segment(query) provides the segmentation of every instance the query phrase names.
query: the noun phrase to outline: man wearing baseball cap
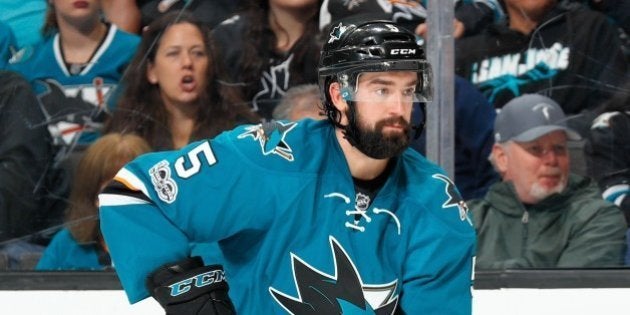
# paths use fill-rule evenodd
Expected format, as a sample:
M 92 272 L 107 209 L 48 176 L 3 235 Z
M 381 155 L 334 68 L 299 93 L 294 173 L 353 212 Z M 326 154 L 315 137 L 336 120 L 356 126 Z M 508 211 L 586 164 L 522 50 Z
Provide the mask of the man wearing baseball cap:
M 566 117 L 561 108 L 555 101 L 541 95 L 527 94 L 513 99 L 504 106 L 495 121 L 495 141 L 490 158 L 503 180 L 493 185 L 484 198 L 469 202 L 478 236 L 477 269 L 534 268 L 565 267 L 569 268 L 618 266 L 622 264 L 625 250 L 625 222 L 621 211 L 613 204 L 603 200 L 598 186 L 590 179 L 569 173 L 570 161 L 566 141 L 579 140 L 581 136 L 566 126 Z

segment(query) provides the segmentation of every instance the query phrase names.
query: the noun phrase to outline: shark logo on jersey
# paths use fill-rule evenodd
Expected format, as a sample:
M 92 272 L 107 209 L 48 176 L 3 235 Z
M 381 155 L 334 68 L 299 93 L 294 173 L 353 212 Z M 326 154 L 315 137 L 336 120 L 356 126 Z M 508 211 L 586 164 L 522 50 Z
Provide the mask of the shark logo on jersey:
M 381 285 L 369 285 L 363 284 L 358 271 L 346 252 L 336 239 L 331 236 L 329 238 L 335 266 L 334 275 L 329 275 L 314 268 L 291 252 L 294 280 L 298 292 L 298 297 L 293 297 L 270 287 L 269 290 L 274 299 L 290 314 L 299 315 L 314 314 L 366 314 L 389 315 L 394 314 L 399 299 L 396 294 L 397 280 Z
M 340 23 L 336 26 L 335 26 L 329 35 L 330 36 L 328 42 L 329 44 L 334 42 L 335 41 L 340 39 L 342 34 L 347 30 L 347 26 L 345 26 L 341 23 Z
M 298 124 L 294 122 L 285 123 L 278 121 L 272 121 L 250 126 L 245 128 L 246 131 L 238 136 L 238 139 L 243 139 L 247 137 L 251 137 L 259 142 L 263 155 L 275 154 L 291 162 L 294 158 L 291 147 L 289 145 L 285 140 L 286 135 Z
M 459 211 L 459 216 L 462 221 L 467 220 L 472 226 L 472 223 L 468 215 L 469 210 L 467 205 L 459 193 L 456 189 L 454 184 L 447 176 L 440 174 L 435 174 L 431 177 L 438 179 L 442 181 L 446 184 L 445 188 L 445 192 L 448 198 L 443 204 L 442 207 L 445 208 L 457 207 Z
M 526 92 L 528 87 L 534 86 L 552 79 L 558 74 L 558 71 L 550 68 L 541 62 L 537 67 L 519 76 L 509 75 L 505 75 L 479 84 L 478 87 L 480 91 L 484 94 L 491 103 L 498 102 L 502 104 L 511 98 L 519 96 Z
M 524 93 L 545 89 L 561 73 L 569 69 L 569 62 L 571 54 L 571 49 L 562 43 L 557 42 L 545 48 L 530 48 L 525 51 L 488 57 L 469 65 L 471 71 L 469 80 L 479 88 L 489 101 L 497 107 L 502 107 L 507 101 Z
M 93 84 L 78 85 L 73 87 L 63 86 L 55 80 L 51 79 L 41 80 L 37 80 L 33 83 L 38 94 L 42 111 L 46 118 L 45 124 L 47 124 L 55 145 L 68 146 L 79 139 L 84 132 L 94 132 L 100 129 L 107 116 L 103 103 L 103 94 L 112 86 L 104 86 L 102 78 L 95 78 Z

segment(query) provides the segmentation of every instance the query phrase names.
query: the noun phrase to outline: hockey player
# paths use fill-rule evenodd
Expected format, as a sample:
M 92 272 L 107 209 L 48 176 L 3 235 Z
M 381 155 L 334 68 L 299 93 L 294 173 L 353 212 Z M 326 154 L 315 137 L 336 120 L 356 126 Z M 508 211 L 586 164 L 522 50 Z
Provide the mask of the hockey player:
M 327 120 L 282 121 L 242 126 L 210 140 L 195 142 L 179 151 L 151 153 L 143 156 L 123 168 L 100 196 L 101 226 L 118 274 L 132 304 L 151 295 L 171 314 L 302 314 L 395 314 L 471 314 L 471 277 L 475 238 L 466 207 L 453 183 L 440 168 L 407 147 L 410 139 L 422 126 L 409 126 L 413 109 L 422 111 L 431 94 L 432 75 L 423 49 L 416 45 L 414 34 L 386 21 L 346 21 L 337 23 L 326 39 L 321 55 L 319 75 Z M 222 265 L 204 266 L 198 258 L 188 258 L 192 242 L 217 242 L 224 257 Z M 228 299 L 226 277 L 231 287 Z

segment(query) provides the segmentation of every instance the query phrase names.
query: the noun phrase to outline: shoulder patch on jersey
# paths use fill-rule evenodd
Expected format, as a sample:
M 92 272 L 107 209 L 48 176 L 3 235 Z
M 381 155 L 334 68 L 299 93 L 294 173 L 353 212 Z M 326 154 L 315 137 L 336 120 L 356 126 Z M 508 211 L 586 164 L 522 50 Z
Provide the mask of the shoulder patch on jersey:
M 467 205 L 459 193 L 456 189 L 454 183 L 446 176 L 442 174 L 434 174 L 432 177 L 441 181 L 445 183 L 445 192 L 447 199 L 442 205 L 443 209 L 454 207 L 458 207 L 460 219 L 462 221 L 467 220 L 472 226 L 472 223 L 468 215 L 469 209 Z
M 274 299 L 287 311 L 292 314 L 393 314 L 399 301 L 396 292 L 398 280 L 379 285 L 368 285 L 364 284 L 355 265 L 345 250 L 334 237 L 329 236 L 335 270 L 333 275 L 329 275 L 311 266 L 291 252 L 293 274 L 298 296 L 292 297 L 271 287 L 269 290 Z
M 177 196 L 178 191 L 178 187 L 174 180 L 171 177 L 171 170 L 168 161 L 162 160 L 149 169 L 149 174 L 154 188 L 160 200 L 170 204 L 174 202 Z
M 244 132 L 236 137 L 239 139 L 250 137 L 259 142 L 263 155 L 275 154 L 288 161 L 292 162 L 294 158 L 290 145 L 285 141 L 286 135 L 298 124 L 295 122 L 284 123 L 279 121 L 272 121 L 246 127 Z
M 12 47 L 10 47 L 11 52 L 11 56 L 9 60 L 8 61 L 9 64 L 15 64 L 28 60 L 33 54 L 33 50 L 32 46 L 26 46 L 18 50 L 16 50 Z

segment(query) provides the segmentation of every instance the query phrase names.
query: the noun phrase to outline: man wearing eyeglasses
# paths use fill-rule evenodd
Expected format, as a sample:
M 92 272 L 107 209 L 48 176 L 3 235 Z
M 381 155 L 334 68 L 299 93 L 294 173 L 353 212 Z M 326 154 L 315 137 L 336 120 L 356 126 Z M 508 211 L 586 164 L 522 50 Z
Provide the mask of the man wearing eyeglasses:
M 528 94 L 516 98 L 506 104 L 498 115 L 495 122 L 495 140 L 490 159 L 502 178 L 501 182 L 494 184 L 483 199 L 469 202 L 478 236 L 477 269 L 538 268 L 565 267 L 569 268 L 618 266 L 622 264 L 625 250 L 625 222 L 621 211 L 613 204 L 603 200 L 599 189 L 593 180 L 569 173 L 570 158 L 567 146 L 568 141 L 580 140 L 580 136 L 566 126 L 566 117 L 561 108 L 555 101 L 542 95 Z

